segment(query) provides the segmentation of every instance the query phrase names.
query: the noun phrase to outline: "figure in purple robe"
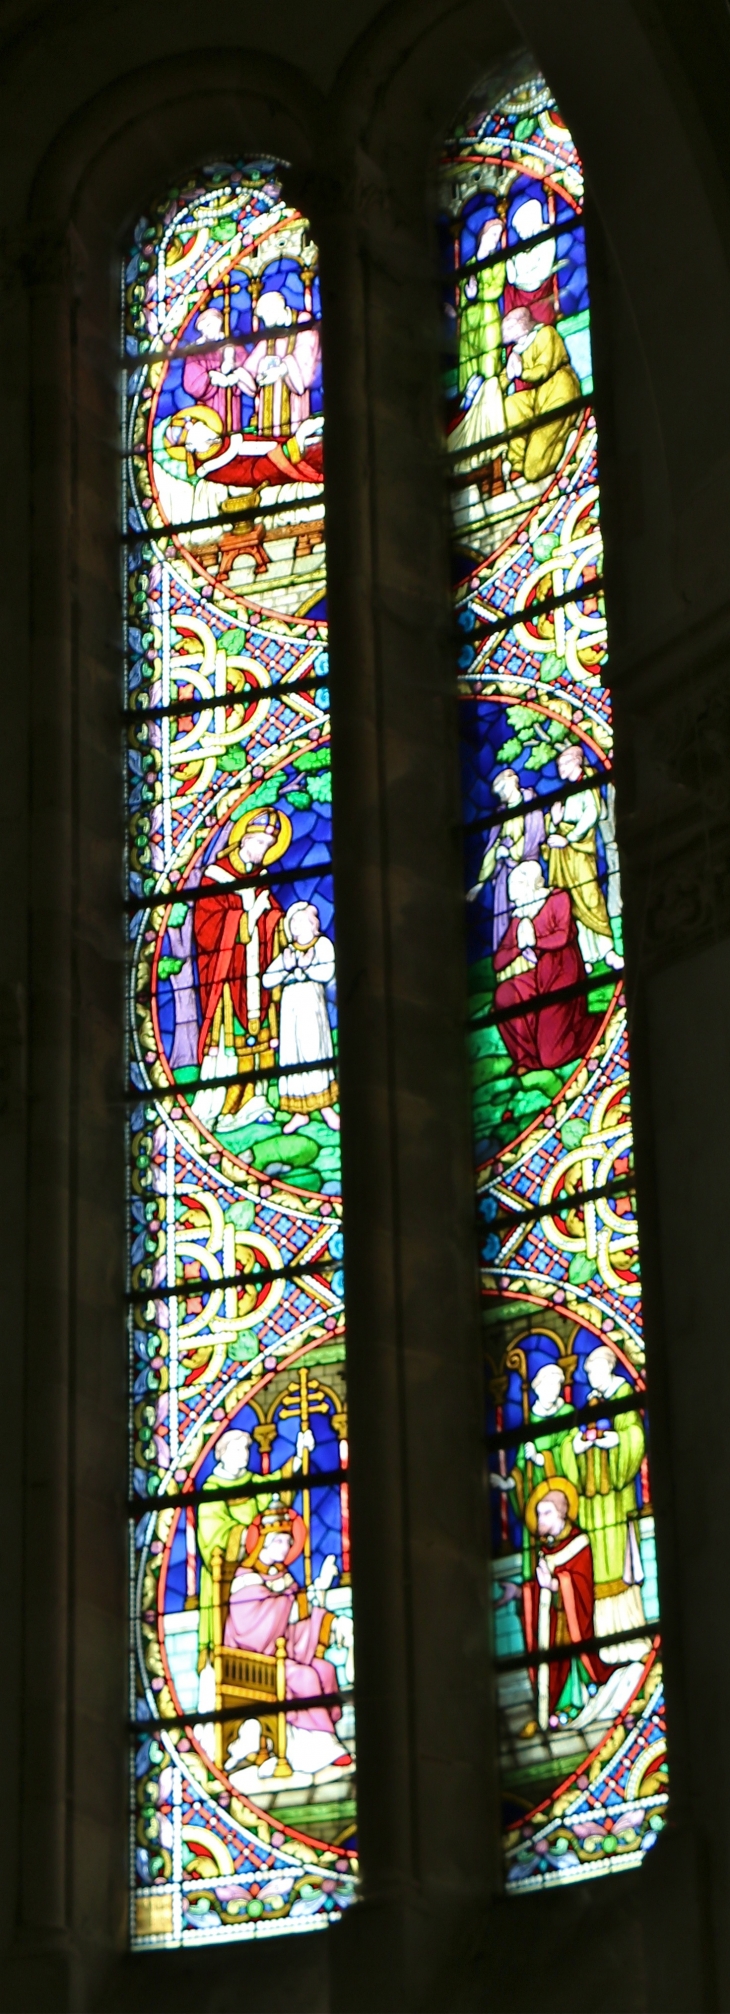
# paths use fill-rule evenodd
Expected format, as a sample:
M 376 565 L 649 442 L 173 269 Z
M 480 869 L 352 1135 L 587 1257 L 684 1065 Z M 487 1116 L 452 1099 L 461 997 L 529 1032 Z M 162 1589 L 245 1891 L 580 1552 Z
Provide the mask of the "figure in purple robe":
M 507 767 L 494 775 L 493 790 L 508 814 L 497 820 L 488 832 L 486 846 L 477 880 L 467 894 L 467 901 L 475 900 L 485 885 L 491 882 L 493 890 L 493 921 L 492 950 L 496 953 L 506 933 L 513 913 L 508 884 L 512 869 L 524 861 L 538 861 L 545 842 L 545 823 L 543 813 L 536 805 L 536 793 L 529 787 L 523 787 L 515 771 Z M 535 809 L 525 809 L 529 804 L 535 804 Z
M 171 953 L 175 964 L 170 973 L 175 1015 L 173 1044 L 169 1059 L 172 1070 L 195 1068 L 198 1059 L 199 1025 L 198 998 L 193 961 L 193 920 L 192 905 L 188 905 L 183 921 L 177 926 L 169 925 L 167 934 Z

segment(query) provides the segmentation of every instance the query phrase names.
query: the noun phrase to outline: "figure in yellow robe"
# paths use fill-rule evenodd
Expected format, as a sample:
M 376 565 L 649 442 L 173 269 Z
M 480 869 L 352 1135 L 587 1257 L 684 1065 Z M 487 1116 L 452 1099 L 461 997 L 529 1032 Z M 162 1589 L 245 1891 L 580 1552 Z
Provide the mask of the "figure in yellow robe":
M 571 366 L 563 339 L 552 324 L 534 323 L 528 309 L 516 308 L 505 319 L 503 332 L 509 341 L 514 331 L 516 340 L 507 365 L 508 375 L 514 375 L 517 369 L 525 387 L 510 394 L 504 400 L 506 424 L 509 429 L 536 420 L 555 409 L 564 407 L 581 395 L 581 384 Z M 555 471 L 560 463 L 569 435 L 576 422 L 576 413 L 567 413 L 552 422 L 546 421 L 517 434 L 509 440 L 508 453 L 512 470 L 531 482 L 539 482 Z
M 643 1573 L 637 1530 L 638 1515 L 635 1482 L 645 1453 L 645 1438 L 640 1413 L 632 1409 L 614 1416 L 611 1427 L 601 1429 L 589 1424 L 566 1438 L 561 1449 L 562 1472 L 577 1488 L 579 1497 L 578 1522 L 590 1537 L 595 1585 L 594 1625 L 596 1637 L 641 1629 L 645 1624 L 641 1587 Z M 629 1397 L 633 1388 L 616 1371 L 616 1357 L 609 1347 L 601 1344 L 584 1359 L 589 1383 L 589 1404 L 604 1408 L 607 1400 Z M 608 1645 L 600 1654 L 605 1664 L 630 1663 L 646 1655 L 651 1647 L 651 1638 L 633 1635 L 625 1644 Z
M 550 886 L 567 889 L 570 895 L 583 960 L 588 972 L 599 959 L 618 970 L 624 961 L 614 947 L 606 904 L 598 879 L 596 836 L 602 809 L 599 791 L 587 787 L 583 790 L 575 790 L 552 806 L 547 836 L 548 852 L 548 875 Z M 557 766 L 561 781 L 575 785 L 582 781 L 584 765 L 583 750 L 578 744 L 572 743 L 558 753 Z

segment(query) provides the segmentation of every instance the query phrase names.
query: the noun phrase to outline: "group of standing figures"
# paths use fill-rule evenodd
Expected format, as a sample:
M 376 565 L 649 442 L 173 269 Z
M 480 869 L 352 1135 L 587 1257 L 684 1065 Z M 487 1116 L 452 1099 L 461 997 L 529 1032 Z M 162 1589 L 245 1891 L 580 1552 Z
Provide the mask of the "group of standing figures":
M 558 786 L 547 795 L 544 811 L 534 790 L 510 766 L 498 769 L 491 782 L 499 807 L 488 835 L 478 875 L 466 898 L 474 904 L 488 888 L 492 902 L 491 954 L 496 981 L 495 1010 L 524 1010 L 505 1014 L 499 1025 L 502 1037 L 517 1072 L 557 1067 L 585 1055 L 602 1017 L 588 1012 L 585 981 L 596 965 L 619 971 L 624 963 L 610 924 L 621 914 L 612 784 L 605 785 L 605 798 L 586 768 L 584 749 L 576 742 L 567 742 L 557 753 Z M 600 885 L 597 850 L 600 834 L 607 868 L 607 893 Z M 572 997 L 550 998 L 569 989 Z
M 531 1670 L 536 1712 L 522 1731 L 528 1737 L 540 1729 L 570 1724 L 580 1729 L 615 1715 L 634 1691 L 651 1646 L 641 1597 L 644 1578 L 639 1532 L 646 1436 L 634 1389 L 611 1346 L 598 1343 L 584 1355 L 582 1367 L 588 1390 L 585 1418 L 577 1424 L 566 1395 L 566 1369 L 555 1359 L 542 1362 L 529 1380 L 528 1420 L 508 1474 L 505 1466 L 491 1474 L 492 1486 L 509 1499 L 520 1525 L 522 1575 L 520 1598 L 526 1652 L 564 1650 L 564 1655 L 548 1657 Z M 516 1597 L 519 1589 L 508 1584 L 507 1594 Z

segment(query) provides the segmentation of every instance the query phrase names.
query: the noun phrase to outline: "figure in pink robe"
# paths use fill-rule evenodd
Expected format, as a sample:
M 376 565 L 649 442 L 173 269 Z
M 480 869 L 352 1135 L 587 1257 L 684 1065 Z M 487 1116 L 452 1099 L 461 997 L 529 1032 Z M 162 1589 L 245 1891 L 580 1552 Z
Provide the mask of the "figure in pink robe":
M 292 1621 L 292 1609 L 301 1591 L 288 1568 L 304 1547 L 304 1525 L 301 1517 L 276 1501 L 252 1520 L 245 1537 L 246 1559 L 238 1568 L 231 1586 L 229 1610 L 224 1632 L 225 1646 L 275 1656 L 277 1639 L 284 1638 L 286 1646 L 286 1697 L 316 1702 L 288 1712 L 286 1721 L 294 1727 L 332 1738 L 332 1749 L 327 1751 L 327 1764 L 351 1765 L 350 1753 L 334 1740 L 333 1727 L 343 1713 L 337 1699 L 325 1706 L 324 1702 L 338 1691 L 336 1669 L 324 1656 L 333 1621 L 332 1612 L 315 1606 L 308 1615 Z
M 242 424 L 241 390 L 239 376 L 247 361 L 246 348 L 226 340 L 224 332 L 224 318 L 221 310 L 211 307 L 203 310 L 198 319 L 197 329 L 202 348 L 199 355 L 189 354 L 184 361 L 182 383 L 192 405 L 206 406 L 217 413 L 227 433 L 240 431 Z

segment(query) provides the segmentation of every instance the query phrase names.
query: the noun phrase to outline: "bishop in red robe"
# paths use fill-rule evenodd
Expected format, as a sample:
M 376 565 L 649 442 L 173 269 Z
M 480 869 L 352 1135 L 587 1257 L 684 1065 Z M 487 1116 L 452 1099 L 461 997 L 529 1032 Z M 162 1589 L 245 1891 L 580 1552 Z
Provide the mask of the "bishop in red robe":
M 254 876 L 280 841 L 280 819 L 276 810 L 253 813 L 226 861 L 212 861 L 202 878 L 203 893 L 194 905 L 194 930 L 200 993 L 201 1017 L 198 1051 L 201 1066 L 209 1049 L 217 1046 L 222 1031 L 226 1048 L 235 1051 L 240 1071 L 273 1064 L 275 1035 L 272 992 L 264 986 L 262 977 L 278 952 L 282 936 L 283 910 L 267 883 L 256 886 Z M 224 1108 L 226 1115 L 238 1109 L 245 1098 L 240 1086 L 231 1086 Z M 243 887 L 234 885 L 238 876 L 252 877 Z
M 536 1576 L 523 1586 L 523 1615 L 527 1652 L 564 1648 L 567 1654 L 539 1663 L 530 1672 L 537 1699 L 537 1726 L 547 1729 L 568 1679 L 572 1660 L 570 1647 L 584 1643 L 594 1635 L 594 1579 L 590 1539 L 577 1525 L 578 1499 L 573 1483 L 560 1475 L 541 1481 L 528 1500 L 525 1514 L 528 1527 L 537 1537 Z M 583 1648 L 576 1659 L 585 1677 L 599 1687 L 605 1684 L 608 1672 L 595 1652 Z
M 515 911 L 494 956 L 496 1011 L 518 1007 L 525 1010 L 499 1022 L 500 1033 L 518 1072 L 555 1068 L 586 1055 L 603 1017 L 587 1012 L 584 993 L 578 992 L 571 998 L 550 998 L 587 980 L 569 894 L 565 889 L 548 890 L 539 861 L 520 862 L 509 875 L 508 894 Z

